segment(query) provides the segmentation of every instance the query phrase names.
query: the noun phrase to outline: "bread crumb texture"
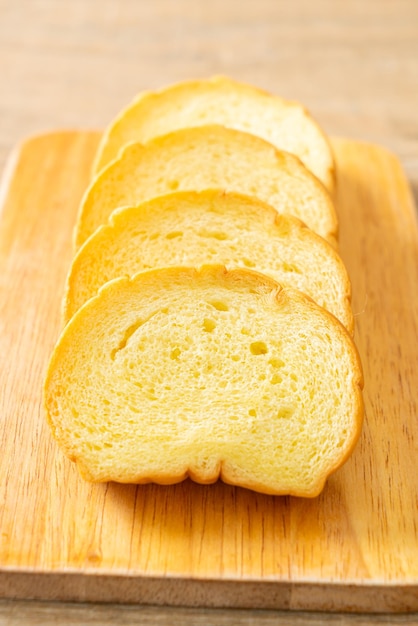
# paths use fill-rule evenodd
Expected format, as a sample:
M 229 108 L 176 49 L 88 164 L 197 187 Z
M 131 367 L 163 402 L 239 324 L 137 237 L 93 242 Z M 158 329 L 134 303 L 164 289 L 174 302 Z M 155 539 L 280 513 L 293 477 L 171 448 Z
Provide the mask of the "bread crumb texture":
M 52 356 L 45 383 L 44 394 L 49 423 L 57 440 L 87 480 L 172 484 L 189 477 L 200 483 L 211 483 L 220 478 L 226 482 L 269 494 L 288 494 L 311 497 L 322 491 L 326 477 L 347 459 L 359 435 L 362 418 L 362 373 L 357 351 L 347 330 L 331 315 L 298 291 L 281 288 L 274 280 L 248 269 L 227 270 L 222 266 L 207 265 L 199 270 L 183 267 L 165 268 L 141 272 L 132 279 L 120 278 L 107 283 L 94 298 L 83 305 L 64 330 Z

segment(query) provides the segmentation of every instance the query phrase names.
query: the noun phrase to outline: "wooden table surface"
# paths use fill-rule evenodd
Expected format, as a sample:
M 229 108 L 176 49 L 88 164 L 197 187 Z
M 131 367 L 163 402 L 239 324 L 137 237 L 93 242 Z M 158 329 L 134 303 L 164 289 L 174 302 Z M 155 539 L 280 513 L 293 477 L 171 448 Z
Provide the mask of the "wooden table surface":
M 260 86 L 288 98 L 301 100 L 330 134 L 381 144 L 398 154 L 416 198 L 418 194 L 418 4 L 415 0 L 294 0 L 290 3 L 279 0 L 71 0 L 0 0 L 0 171 L 14 145 L 28 135 L 61 128 L 87 129 L 102 128 L 139 90 L 155 88 L 178 80 L 222 73 Z M 274 624 L 313 625 L 418 624 L 418 615 L 371 615 L 299 613 L 241 610 L 219 610 L 103 605 L 76 605 L 2 600 L 0 604 L 0 624 L 139 624 L 156 625 L 171 622 L 186 624 Z

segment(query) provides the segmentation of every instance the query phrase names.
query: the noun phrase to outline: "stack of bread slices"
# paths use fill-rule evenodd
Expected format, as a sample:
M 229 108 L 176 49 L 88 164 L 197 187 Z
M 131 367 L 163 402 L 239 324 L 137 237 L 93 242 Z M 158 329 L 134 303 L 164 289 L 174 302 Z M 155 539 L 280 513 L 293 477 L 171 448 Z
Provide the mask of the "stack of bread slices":
M 334 160 L 327 137 L 302 106 L 223 77 L 177 84 L 154 93 L 141 94 L 107 129 L 98 148 L 92 180 L 82 200 L 74 235 L 74 258 L 69 271 L 63 307 L 65 326 L 51 358 L 44 389 L 48 421 L 59 444 L 86 480 L 172 484 L 189 477 L 204 484 L 219 480 L 265 493 L 311 497 L 320 493 L 328 476 L 347 460 L 359 436 L 363 413 L 361 364 L 353 340 L 350 281 L 338 251 Z

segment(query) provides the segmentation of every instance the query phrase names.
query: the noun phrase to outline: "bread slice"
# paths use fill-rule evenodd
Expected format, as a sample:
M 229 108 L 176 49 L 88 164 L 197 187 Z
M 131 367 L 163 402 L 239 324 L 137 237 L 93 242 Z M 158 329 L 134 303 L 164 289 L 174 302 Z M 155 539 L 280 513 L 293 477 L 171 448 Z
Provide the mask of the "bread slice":
M 280 215 L 271 207 L 255 198 L 234 193 L 207 190 L 200 192 L 178 192 L 155 198 L 136 207 L 118 209 L 112 213 L 107 224 L 100 226 L 78 251 L 69 272 L 63 317 L 68 321 L 85 301 L 92 297 L 105 282 L 120 276 L 131 276 L 142 270 L 157 267 L 179 265 L 199 266 L 209 263 L 219 263 L 230 267 L 249 267 L 270 275 L 284 286 L 289 286 L 303 291 L 336 316 L 352 334 L 353 328 L 353 317 L 350 304 L 351 292 L 350 283 L 344 264 L 333 248 L 296 218 Z
M 125 109 L 121 112 L 105 132 L 96 157 L 94 172 L 97 173 L 118 155 L 123 146 L 131 142 L 146 142 L 155 137 L 181 128 L 212 124 L 218 124 L 255 134 L 267 140 L 278 148 L 292 153 L 299 157 L 308 169 L 314 173 L 332 193 L 335 185 L 334 159 L 330 145 L 324 133 L 303 106 L 296 102 L 288 101 L 249 85 L 220 76 L 209 79 L 188 81 L 170 86 L 154 93 L 148 92 L 142 93 Z
M 151 198 L 176 190 L 199 190 L 216 187 L 227 191 L 236 191 L 255 196 L 270 204 L 280 213 L 294 215 L 303 221 L 313 230 L 336 246 L 337 220 L 334 206 L 328 193 L 315 177 L 305 168 L 297 158 L 287 153 L 277 151 L 272 145 L 252 135 L 218 126 L 210 126 L 191 129 L 183 129 L 158 138 L 146 144 L 132 144 L 125 149 L 119 159 L 114 162 L 95 179 L 87 191 L 81 203 L 75 234 L 75 244 L 78 248 L 100 225 L 106 223 L 112 210 L 124 206 L 133 206 Z
M 226 482 L 266 493 L 314 496 L 320 492 L 328 475 L 346 460 L 358 439 L 362 417 L 362 373 L 357 351 L 347 331 L 335 318 L 300 292 L 281 288 L 274 280 L 251 270 L 240 269 L 228 271 L 219 266 L 206 266 L 199 271 L 183 267 L 158 269 L 111 281 L 81 308 L 65 328 L 52 356 L 45 383 L 44 398 L 49 422 L 55 437 L 86 480 L 172 484 L 189 477 L 200 483 L 211 483 L 220 477 Z

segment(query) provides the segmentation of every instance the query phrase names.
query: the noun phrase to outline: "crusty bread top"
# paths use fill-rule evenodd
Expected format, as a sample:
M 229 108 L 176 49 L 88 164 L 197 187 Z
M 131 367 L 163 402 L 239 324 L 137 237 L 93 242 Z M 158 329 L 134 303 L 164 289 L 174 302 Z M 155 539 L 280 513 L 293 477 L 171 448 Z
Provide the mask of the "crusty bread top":
M 353 316 L 350 304 L 351 292 L 350 282 L 342 260 L 328 243 L 295 218 L 278 214 L 273 208 L 257 199 L 240 194 L 206 190 L 201 192 L 178 192 L 155 198 L 136 207 L 118 209 L 112 213 L 107 224 L 100 226 L 79 250 L 72 264 L 68 278 L 63 317 L 68 321 L 86 300 L 97 293 L 99 287 L 109 280 L 122 276 L 131 276 L 142 270 L 157 267 L 179 265 L 199 266 L 210 263 L 219 263 L 229 267 L 248 267 L 270 275 L 282 285 L 299 289 L 335 315 L 353 333 Z
M 175 483 L 189 476 L 198 482 L 209 483 L 221 477 L 224 481 L 266 493 L 314 496 L 320 492 L 328 475 L 348 458 L 359 435 L 362 417 L 362 373 L 357 351 L 347 331 L 335 318 L 298 291 L 282 289 L 275 281 L 261 274 L 243 269 L 227 271 L 220 266 L 208 266 L 199 271 L 183 267 L 145 271 L 130 279 L 114 279 L 80 309 L 65 328 L 53 354 L 45 381 L 45 405 L 53 434 L 87 480 L 98 481 Z
M 81 203 L 75 234 L 75 245 L 77 249 L 101 224 L 105 224 L 112 210 L 124 206 L 131 206 L 174 190 L 200 190 L 208 188 L 217 188 L 256 196 L 270 204 L 280 213 L 294 215 L 304 222 L 313 230 L 336 246 L 337 222 L 335 208 L 328 193 L 321 183 L 292 155 L 277 150 L 267 142 L 250 134 L 215 125 L 184 129 L 157 138 L 145 144 L 132 144 L 126 147 L 119 158 L 102 171 L 87 190 Z
M 280 149 L 293 153 L 323 182 L 330 192 L 334 191 L 335 181 L 334 162 L 331 147 L 324 133 L 302 105 L 296 102 L 288 101 L 249 85 L 220 76 L 209 79 L 183 82 L 165 88 L 159 91 L 142 93 L 127 108 L 122 111 L 105 132 L 97 154 L 94 169 L 95 174 L 116 157 L 123 146 L 131 142 L 145 142 L 152 138 L 180 128 L 211 124 L 219 124 L 248 132 L 262 137 Z

